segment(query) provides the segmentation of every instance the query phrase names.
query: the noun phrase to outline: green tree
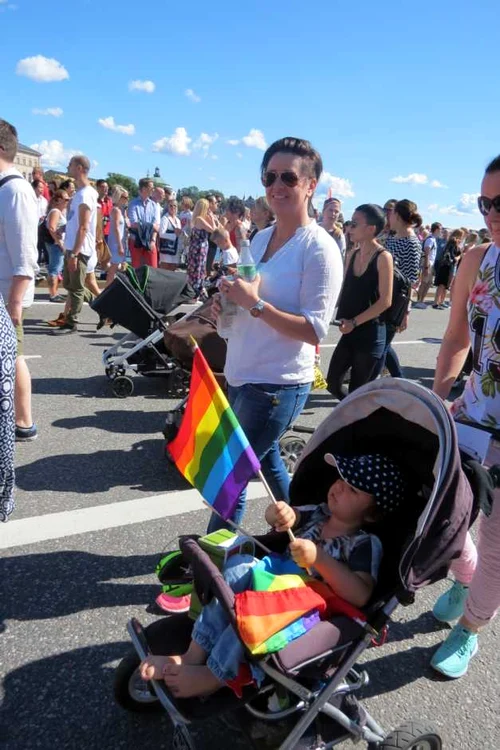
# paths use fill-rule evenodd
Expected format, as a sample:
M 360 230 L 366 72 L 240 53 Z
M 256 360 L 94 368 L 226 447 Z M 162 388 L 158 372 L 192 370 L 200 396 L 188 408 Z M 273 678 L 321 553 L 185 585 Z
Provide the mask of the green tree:
M 210 195 L 214 195 L 224 202 L 224 195 L 221 191 L 217 190 L 202 190 L 195 186 L 191 186 L 182 188 L 177 191 L 177 196 L 180 200 L 183 196 L 187 196 L 192 199 L 194 203 L 201 198 L 205 198 Z
M 136 181 L 132 178 L 122 174 L 118 173 L 108 173 L 107 177 L 107 181 L 111 190 L 114 185 L 118 184 L 125 188 L 128 192 L 130 197 L 134 197 L 138 195 L 138 185 Z

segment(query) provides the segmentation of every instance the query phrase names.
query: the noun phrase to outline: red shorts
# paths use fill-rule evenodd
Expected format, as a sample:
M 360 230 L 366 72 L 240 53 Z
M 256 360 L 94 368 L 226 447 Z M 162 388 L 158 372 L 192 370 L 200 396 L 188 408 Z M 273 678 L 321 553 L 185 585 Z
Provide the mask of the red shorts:
M 154 252 L 141 248 L 135 248 L 135 241 L 133 238 L 129 238 L 129 250 L 133 268 L 139 268 L 140 266 L 147 265 L 157 269 L 158 265 L 158 254 L 156 248 Z

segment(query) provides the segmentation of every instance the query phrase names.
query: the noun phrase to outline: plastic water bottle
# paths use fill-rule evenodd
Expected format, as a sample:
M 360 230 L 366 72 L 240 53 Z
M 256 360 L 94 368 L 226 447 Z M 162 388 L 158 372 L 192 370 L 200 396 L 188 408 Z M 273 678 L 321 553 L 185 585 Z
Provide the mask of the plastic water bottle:
M 250 247 L 250 241 L 246 239 L 241 242 L 240 253 L 237 265 L 238 276 L 247 281 L 253 281 L 257 274 L 257 269 Z
M 221 305 L 222 309 L 217 319 L 217 332 L 221 338 L 228 338 L 232 329 L 236 317 L 239 309 L 238 305 L 230 301 L 225 294 L 221 292 L 220 297 Z M 234 280 L 234 276 L 231 275 L 222 277 L 222 279 Z

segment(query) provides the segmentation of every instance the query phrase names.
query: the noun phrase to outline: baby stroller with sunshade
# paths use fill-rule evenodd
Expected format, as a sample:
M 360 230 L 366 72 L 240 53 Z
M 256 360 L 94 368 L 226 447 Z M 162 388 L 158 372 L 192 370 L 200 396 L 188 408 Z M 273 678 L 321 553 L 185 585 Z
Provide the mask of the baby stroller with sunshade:
M 349 738 L 364 741 L 371 750 L 441 749 L 442 743 L 439 733 L 426 722 L 410 720 L 394 731 L 386 732 L 368 712 L 356 695 L 368 681 L 368 675 L 355 667 L 358 659 L 374 638 L 382 634 L 398 604 L 411 605 L 418 589 L 446 577 L 450 563 L 462 550 L 466 533 L 477 509 L 471 485 L 462 469 L 454 423 L 440 398 L 418 385 L 396 379 L 385 379 L 364 385 L 344 400 L 323 422 L 307 444 L 292 480 L 290 492 L 291 505 L 323 503 L 332 480 L 331 470 L 323 460 L 326 452 L 348 455 L 375 452 L 391 456 L 405 472 L 410 489 L 406 502 L 383 522 L 369 529 L 379 536 L 384 552 L 376 588 L 364 612 L 366 624 L 342 614 L 322 621 L 280 651 L 255 658 L 246 650 L 248 660 L 257 659 L 267 677 L 261 687 L 245 687 L 240 699 L 226 686 L 207 698 L 178 699 L 171 695 L 163 682 L 142 683 L 138 670 L 139 663 L 148 653 L 183 654 L 189 642 L 192 624 L 187 614 L 178 614 L 156 621 L 143 630 L 137 620 L 131 620 L 128 627 L 135 649 L 118 666 L 114 690 L 119 703 L 129 710 L 150 712 L 165 707 L 174 725 L 174 747 L 194 748 L 189 723 L 237 708 L 248 719 L 243 723 L 251 737 L 253 723 L 268 722 L 268 737 L 276 733 L 274 746 L 284 750 L 295 748 L 331 748 Z M 217 568 L 193 536 L 179 539 L 183 560 L 193 578 L 195 591 L 203 605 L 216 596 L 236 631 L 235 596 Z M 288 543 L 287 535 L 274 532 L 259 538 L 272 551 L 282 552 Z M 266 699 L 278 690 L 288 695 L 287 708 L 271 711 Z
M 111 380 L 114 394 L 123 398 L 133 394 L 134 384 L 126 372 L 136 372 L 145 376 L 164 375 L 174 382 L 179 368 L 163 345 L 163 336 L 170 321 L 187 314 L 196 308 L 197 304 L 192 305 L 195 294 L 187 282 L 186 274 L 143 266 L 136 270 L 129 267 L 125 273 L 118 272 L 113 281 L 94 301 L 91 306 L 101 317 L 130 331 L 113 346 L 103 352 L 103 361 L 106 376 Z M 169 392 L 168 380 L 166 391 Z

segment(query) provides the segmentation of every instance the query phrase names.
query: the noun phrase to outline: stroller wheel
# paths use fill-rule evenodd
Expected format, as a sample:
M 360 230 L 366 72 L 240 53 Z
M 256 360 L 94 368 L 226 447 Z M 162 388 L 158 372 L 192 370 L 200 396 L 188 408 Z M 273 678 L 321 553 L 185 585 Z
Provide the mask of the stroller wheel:
M 184 725 L 178 724 L 174 729 L 171 746 L 173 750 L 195 750 L 195 745 L 191 736 L 188 728 Z
M 134 385 L 132 379 L 126 376 L 117 376 L 112 382 L 112 387 L 114 395 L 119 398 L 125 398 L 132 395 L 134 389 Z
M 290 476 L 293 474 L 297 463 L 304 449 L 306 442 L 304 439 L 295 433 L 291 432 L 284 434 L 283 436 L 279 441 L 280 455 Z
M 419 721 L 409 721 L 402 725 L 397 729 L 392 732 L 380 743 L 369 746 L 375 750 L 441 750 L 442 746 L 442 739 L 432 725 Z
M 114 683 L 114 693 L 115 699 L 119 705 L 127 711 L 139 713 L 149 713 L 158 712 L 162 709 L 161 704 L 155 694 L 151 692 L 146 682 L 142 680 L 139 671 L 140 660 L 138 656 L 135 652 L 131 652 L 124 657 L 116 669 Z

